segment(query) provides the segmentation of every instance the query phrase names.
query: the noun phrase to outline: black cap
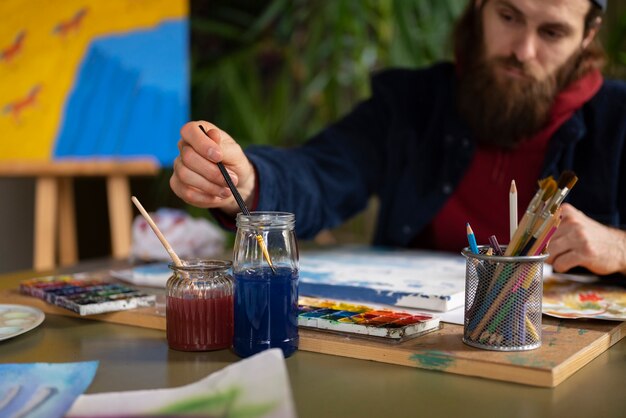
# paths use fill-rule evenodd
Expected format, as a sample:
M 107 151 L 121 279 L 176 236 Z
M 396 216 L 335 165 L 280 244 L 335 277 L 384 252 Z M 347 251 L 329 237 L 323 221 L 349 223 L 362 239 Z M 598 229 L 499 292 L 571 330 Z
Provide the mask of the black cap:
M 607 2 L 607 0 L 591 0 L 592 2 L 593 3 L 604 11 L 606 10 Z

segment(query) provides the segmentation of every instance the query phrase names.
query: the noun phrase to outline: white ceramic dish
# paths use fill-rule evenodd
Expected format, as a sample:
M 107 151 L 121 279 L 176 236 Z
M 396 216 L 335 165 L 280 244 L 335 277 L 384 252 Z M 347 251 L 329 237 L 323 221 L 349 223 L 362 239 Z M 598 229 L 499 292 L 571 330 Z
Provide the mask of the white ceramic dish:
M 25 333 L 35 328 L 41 324 L 45 317 L 44 313 L 40 310 L 36 308 L 22 305 L 4 304 L 0 304 L 0 341 L 8 339 Z

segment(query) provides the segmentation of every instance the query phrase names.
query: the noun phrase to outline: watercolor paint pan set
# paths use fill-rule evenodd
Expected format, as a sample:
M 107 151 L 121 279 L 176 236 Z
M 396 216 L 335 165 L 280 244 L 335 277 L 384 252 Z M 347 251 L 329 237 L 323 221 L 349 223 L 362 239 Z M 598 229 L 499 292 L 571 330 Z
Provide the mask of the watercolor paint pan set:
M 81 315 L 89 315 L 145 307 L 154 305 L 156 301 L 156 296 L 147 294 L 133 287 L 123 284 L 111 282 L 98 278 L 80 277 L 83 275 L 59 275 L 31 279 L 24 281 L 20 284 L 20 292 L 43 300 L 47 302 L 73 311 Z
M 416 314 L 374 308 L 362 305 L 355 305 L 333 301 L 301 297 L 299 303 L 298 325 L 301 327 L 382 341 L 398 343 L 441 328 L 439 317 L 424 313 Z

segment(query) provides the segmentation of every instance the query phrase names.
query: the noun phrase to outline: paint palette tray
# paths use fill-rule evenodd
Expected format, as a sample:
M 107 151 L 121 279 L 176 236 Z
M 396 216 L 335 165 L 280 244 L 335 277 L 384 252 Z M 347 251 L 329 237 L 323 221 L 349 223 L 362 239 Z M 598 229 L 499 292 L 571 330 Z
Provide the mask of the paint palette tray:
M 58 275 L 31 279 L 24 281 L 20 284 L 20 292 L 43 300 L 47 302 L 73 311 L 81 315 L 90 315 L 116 311 L 125 310 L 154 305 L 156 300 L 156 296 L 146 294 L 135 288 L 124 284 L 109 282 L 99 278 L 90 278 L 84 275 Z
M 430 314 L 415 314 L 381 309 L 377 309 L 362 305 L 355 305 L 333 301 L 301 297 L 299 303 L 298 325 L 301 327 L 342 334 L 390 342 L 401 342 L 424 334 L 441 328 L 440 319 Z

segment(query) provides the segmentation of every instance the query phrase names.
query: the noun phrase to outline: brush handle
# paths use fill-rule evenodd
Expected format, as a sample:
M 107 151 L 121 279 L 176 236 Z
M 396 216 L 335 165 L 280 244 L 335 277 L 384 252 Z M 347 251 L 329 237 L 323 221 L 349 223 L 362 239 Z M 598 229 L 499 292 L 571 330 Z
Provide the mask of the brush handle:
M 244 215 L 249 216 L 251 215 L 245 203 L 234 184 L 228 172 L 224 166 L 222 162 L 218 162 L 217 165 L 228 186 L 236 201 L 240 209 Z M 202 125 L 199 125 L 200 130 L 208 137 L 208 133 Z
M 245 216 L 249 216 L 251 215 L 243 199 L 234 184 L 228 172 L 224 166 L 222 162 L 216 162 L 217 165 L 240 209 Z M 258 233 L 255 234 L 259 247 L 261 248 L 263 255 L 271 269 L 274 274 L 276 274 L 276 270 L 271 260 L 269 253 L 265 244 L 262 236 Z M 208 134 L 202 125 L 199 125 L 200 130 L 208 137 Z
M 243 214 L 250 217 L 250 213 L 247 207 L 240 194 L 236 188 L 228 172 L 222 163 L 218 161 L 217 165 L 225 180 L 235 199 Z
M 136 197 L 132 195 L 131 200 L 135 205 L 147 222 L 163 246 L 172 259 L 175 265 L 179 267 L 183 266 L 182 262 L 169 243 L 156 224 L 142 205 Z

